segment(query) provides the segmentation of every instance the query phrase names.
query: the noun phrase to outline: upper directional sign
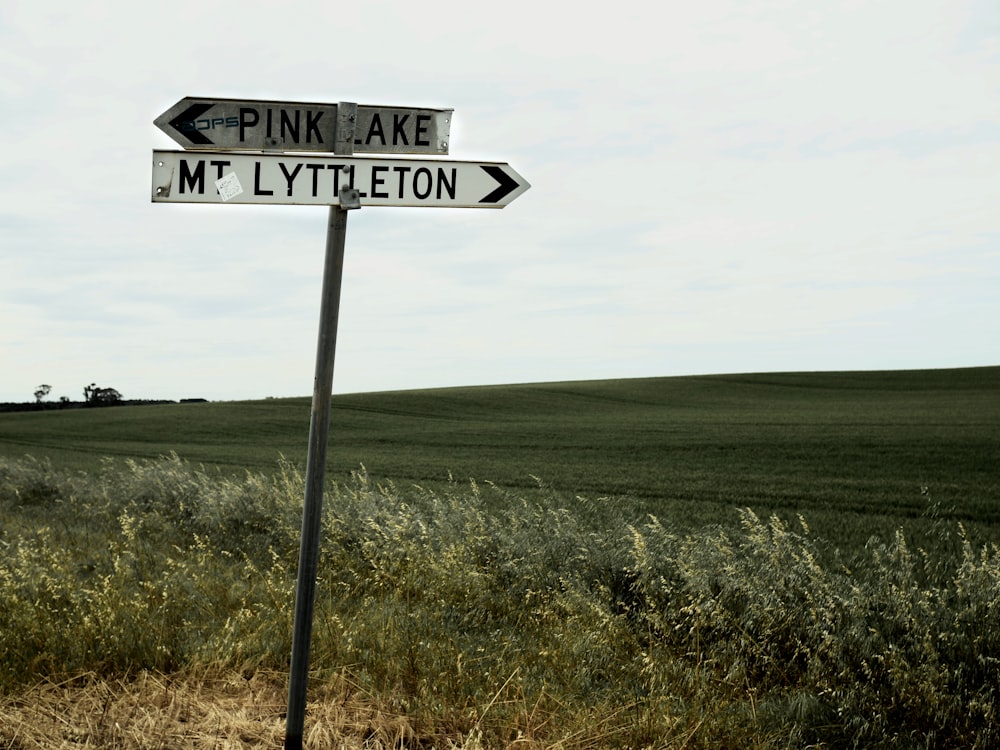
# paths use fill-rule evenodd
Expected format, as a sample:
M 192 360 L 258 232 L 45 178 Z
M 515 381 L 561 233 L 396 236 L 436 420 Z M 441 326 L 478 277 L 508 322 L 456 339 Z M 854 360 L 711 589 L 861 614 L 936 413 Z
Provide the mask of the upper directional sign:
M 306 156 L 293 154 L 174 151 L 153 150 L 152 201 L 157 202 L 274 204 L 283 205 L 340 205 L 340 189 L 346 187 L 358 190 L 361 206 L 394 206 L 503 208 L 531 186 L 506 163 L 418 159 L 361 158 L 342 156 Z
M 268 151 L 335 151 L 338 106 L 334 104 L 318 104 L 270 101 L 248 101 L 186 97 L 155 119 L 153 123 L 185 149 Z M 453 110 L 358 105 L 354 131 L 353 151 L 365 153 L 448 155 L 450 126 Z

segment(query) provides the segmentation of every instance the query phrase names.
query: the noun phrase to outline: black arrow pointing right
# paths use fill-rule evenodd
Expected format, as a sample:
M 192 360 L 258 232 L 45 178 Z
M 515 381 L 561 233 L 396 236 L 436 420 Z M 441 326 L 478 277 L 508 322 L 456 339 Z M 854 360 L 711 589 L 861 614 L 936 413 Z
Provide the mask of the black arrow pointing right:
M 479 201 L 479 203 L 498 203 L 506 196 L 520 186 L 518 182 L 510 177 L 503 169 L 498 166 L 492 165 L 479 165 L 483 170 L 499 183 L 498 187 Z
M 215 102 L 200 102 L 192 105 L 176 117 L 169 121 L 169 125 L 179 133 L 193 143 L 201 145 L 213 145 L 213 141 L 195 128 L 194 123 L 199 117 L 214 106 Z

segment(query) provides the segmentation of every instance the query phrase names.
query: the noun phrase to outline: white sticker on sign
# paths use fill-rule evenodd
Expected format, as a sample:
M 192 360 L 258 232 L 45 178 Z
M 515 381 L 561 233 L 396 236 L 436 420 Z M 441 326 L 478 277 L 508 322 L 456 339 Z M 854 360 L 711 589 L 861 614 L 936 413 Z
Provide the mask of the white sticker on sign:
M 231 172 L 215 182 L 216 187 L 222 201 L 227 201 L 243 193 L 243 188 L 235 172 Z

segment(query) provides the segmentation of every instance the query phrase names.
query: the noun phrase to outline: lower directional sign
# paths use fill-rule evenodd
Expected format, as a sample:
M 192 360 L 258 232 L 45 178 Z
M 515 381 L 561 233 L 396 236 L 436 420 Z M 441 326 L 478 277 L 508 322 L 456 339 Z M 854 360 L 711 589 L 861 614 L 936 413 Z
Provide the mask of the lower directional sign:
M 284 205 L 340 205 L 339 192 L 344 186 L 357 190 L 361 206 L 392 206 L 478 208 L 503 208 L 528 189 L 530 184 L 507 163 L 417 159 L 359 158 L 342 156 L 307 156 L 278 153 L 255 153 L 171 151 L 153 150 L 152 198 L 154 202 L 269 204 Z

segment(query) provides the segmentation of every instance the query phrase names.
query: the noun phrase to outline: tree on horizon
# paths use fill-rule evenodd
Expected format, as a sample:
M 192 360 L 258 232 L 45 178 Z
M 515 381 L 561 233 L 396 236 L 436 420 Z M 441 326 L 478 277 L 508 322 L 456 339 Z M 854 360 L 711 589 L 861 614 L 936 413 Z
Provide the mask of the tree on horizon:
M 84 387 L 83 391 L 86 403 L 93 405 L 108 405 L 120 402 L 122 400 L 122 396 L 120 392 L 113 388 L 103 388 L 96 385 L 96 383 L 92 383 Z

